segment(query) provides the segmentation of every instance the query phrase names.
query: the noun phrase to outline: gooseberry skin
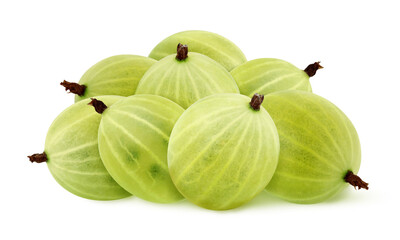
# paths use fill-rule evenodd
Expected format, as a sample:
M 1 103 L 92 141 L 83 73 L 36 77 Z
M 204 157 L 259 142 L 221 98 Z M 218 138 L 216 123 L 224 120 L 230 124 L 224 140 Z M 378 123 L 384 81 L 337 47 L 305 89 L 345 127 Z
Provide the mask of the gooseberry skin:
M 96 200 L 109 200 L 120 199 L 131 195 L 116 183 L 105 168 L 100 157 L 98 147 L 98 128 L 101 120 L 101 116 L 93 111 L 93 107 L 87 105 L 91 100 L 83 100 L 65 109 L 54 121 L 50 127 L 46 137 L 45 148 L 45 152 L 47 156 L 47 164 L 51 173 L 58 183 L 67 190 L 76 195 L 84 198 Z M 124 97 L 117 96 L 100 96 L 99 99 L 110 105 Z
M 276 168 L 279 152 L 279 141 L 276 128 L 268 113 L 263 107 L 257 112 L 249 106 L 250 98 L 239 94 L 231 94 L 217 94 L 201 99 L 186 110 L 178 120 L 172 132 L 168 149 L 168 164 L 172 180 L 185 198 L 201 207 L 216 210 L 223 210 L 235 208 L 249 201 L 266 187 Z
M 312 92 L 311 85 L 309 81 L 309 76 L 305 71 L 298 68 L 290 63 L 283 60 L 271 58 L 261 58 L 246 62 L 232 70 L 231 73 L 239 88 L 241 94 L 251 97 L 255 93 L 266 95 L 273 92 L 288 90 L 300 90 Z
M 329 101 L 312 93 L 301 91 L 283 91 L 266 95 L 263 105 L 270 114 L 275 123 L 278 130 L 281 148 L 278 166 L 274 175 L 267 187 L 267 191 L 276 195 L 288 201 L 298 203 L 316 203 L 321 202 L 331 197 L 349 185 L 344 179 L 349 170 L 357 174 L 361 161 L 361 152 L 359 139 L 356 130 L 350 121 L 342 111 Z
M 219 64 L 207 56 L 193 52 L 189 52 L 187 58 L 183 60 L 176 59 L 176 54 L 171 55 L 164 58 L 155 64 L 145 73 L 138 86 L 136 94 L 152 94 L 165 97 L 177 103 L 185 109 L 198 100 L 209 95 L 220 93 L 240 93 L 236 83 L 228 71 Z
M 165 98 L 154 95 L 134 95 L 121 100 L 105 110 L 103 114 L 99 129 L 99 148 L 102 160 L 110 174 L 124 189 L 136 196 L 149 201 L 161 203 L 168 203 L 177 201 L 183 198 L 174 185 L 170 177 L 167 164 L 167 151 L 170 133 L 176 121 L 184 111 L 179 105 Z
M 108 95 L 129 96 L 134 94 L 140 80 L 144 74 L 153 64 L 158 62 L 153 59 L 141 56 L 133 55 L 117 55 L 102 60 L 94 65 L 84 73 L 79 82 L 80 85 L 85 85 L 86 87 L 83 96 L 75 95 L 75 102 L 92 97 L 102 95 Z
M 241 50 L 231 41 L 217 34 L 211 32 L 196 30 L 190 30 L 177 33 L 170 36 L 163 40 L 153 49 L 149 55 L 149 57 L 157 60 L 160 60 L 165 57 L 176 52 L 176 47 L 178 43 L 185 44 L 190 47 L 190 51 L 200 53 L 209 57 L 216 61 L 226 68 L 229 71 L 241 64 L 247 61 L 245 56 Z

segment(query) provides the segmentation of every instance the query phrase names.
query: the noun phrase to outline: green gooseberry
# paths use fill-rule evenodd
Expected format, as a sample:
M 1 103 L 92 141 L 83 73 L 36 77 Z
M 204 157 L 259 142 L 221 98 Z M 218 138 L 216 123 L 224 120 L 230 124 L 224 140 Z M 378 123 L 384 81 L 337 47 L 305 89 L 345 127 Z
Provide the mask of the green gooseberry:
M 230 74 L 224 67 L 207 56 L 194 52 L 188 52 L 188 46 L 180 44 L 178 44 L 177 50 L 177 54 L 169 55 L 153 65 L 145 74 L 139 83 L 136 94 L 151 94 L 163 96 L 177 103 L 185 109 L 198 100 L 209 95 L 220 93 L 240 93 L 235 81 Z
M 140 80 L 144 74 L 153 64 L 158 62 L 153 59 L 141 56 L 133 55 L 117 55 L 102 60 L 94 65 L 85 72 L 78 83 L 69 82 L 64 80 L 61 84 L 68 91 L 75 94 L 75 102 L 92 97 L 102 95 L 108 95 L 129 96 L 134 94 Z
M 87 99 L 74 104 L 63 111 L 52 123 L 46 136 L 45 149 L 44 153 L 29 156 L 30 162 L 46 162 L 51 173 L 57 182 L 67 190 L 76 195 L 85 198 L 96 200 L 109 200 L 120 199 L 131 195 L 116 183 L 104 166 L 100 157 L 98 146 L 98 130 L 101 118 L 88 104 L 91 100 Z M 97 98 L 110 105 L 124 97 L 117 96 L 101 96 Z
M 203 54 L 211 58 L 219 63 L 229 71 L 242 63 L 246 62 L 246 58 L 242 51 L 231 41 L 217 34 L 211 32 L 195 30 L 185 31 L 174 34 L 168 37 L 162 41 L 153 49 L 148 57 L 158 60 L 175 53 L 177 44 L 180 43 L 190 46 L 191 51 Z
M 177 201 L 183 198 L 174 185 L 170 177 L 167 164 L 167 151 L 170 134 L 175 123 L 184 110 L 177 104 L 163 97 L 152 95 L 133 95 L 117 102 L 103 112 L 104 107 L 95 110 L 102 114 L 102 118 L 99 129 L 99 149 L 101 157 L 106 168 L 117 183 L 129 192 L 136 196 L 149 201 L 161 203 L 168 203 Z
M 186 199 L 204 208 L 216 210 L 223 210 L 235 208 L 249 201 L 265 188 L 273 175 L 277 164 L 279 152 L 279 137 L 274 123 L 266 110 L 260 106 L 264 96 L 255 94 L 252 99 L 243 95 L 226 93 L 214 95 L 201 99 L 185 111 L 179 119 L 172 131 L 168 151 L 168 166 L 173 181 L 178 189 Z
M 237 67 L 230 72 L 236 81 L 241 94 L 251 97 L 254 93 L 267 94 L 274 92 L 285 90 L 295 90 L 312 91 L 309 79 L 310 77 L 314 76 L 318 69 L 324 68 L 318 62 L 308 65 L 304 71 L 300 69 L 290 63 L 283 60 L 271 58 L 262 58 L 249 61 Z
M 361 152 L 359 139 L 356 131 L 351 122 L 341 110 L 324 98 L 308 92 L 291 90 L 273 93 L 266 96 L 263 105 L 274 121 L 278 130 L 280 142 L 280 153 L 278 166 L 274 175 L 267 187 L 267 191 L 289 201 L 297 203 L 317 203 L 326 200 L 342 190 L 351 183 L 354 187 L 368 189 L 368 184 L 364 182 L 356 175 L 359 171 L 361 160 Z

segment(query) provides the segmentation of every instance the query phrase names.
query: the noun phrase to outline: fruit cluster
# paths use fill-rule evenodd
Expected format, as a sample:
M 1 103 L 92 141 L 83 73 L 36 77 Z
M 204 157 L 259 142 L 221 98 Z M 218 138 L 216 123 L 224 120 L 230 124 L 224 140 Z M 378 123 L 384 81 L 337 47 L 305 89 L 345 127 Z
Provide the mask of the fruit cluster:
M 309 79 L 321 68 L 319 61 L 302 70 L 283 60 L 268 58 L 247 61 L 241 50 L 233 43 L 220 35 L 203 31 L 185 31 L 173 35 L 160 42 L 147 57 L 132 55 L 119 55 L 102 60 L 89 69 L 77 83 L 65 81 L 61 83 L 68 91 L 75 94 L 75 103 L 62 112 L 53 122 L 47 134 L 44 153 L 28 156 L 31 162 L 46 162 L 50 171 L 59 184 L 72 193 L 85 198 L 97 200 L 113 200 L 133 195 L 152 202 L 167 203 L 178 201 L 185 198 L 201 207 L 217 210 L 231 209 L 243 205 L 265 189 L 285 200 L 297 203 L 316 203 L 326 200 L 350 184 L 356 188 L 368 189 L 368 185 L 357 176 L 361 159 L 360 143 L 355 128 L 342 111 L 329 101 L 312 93 Z

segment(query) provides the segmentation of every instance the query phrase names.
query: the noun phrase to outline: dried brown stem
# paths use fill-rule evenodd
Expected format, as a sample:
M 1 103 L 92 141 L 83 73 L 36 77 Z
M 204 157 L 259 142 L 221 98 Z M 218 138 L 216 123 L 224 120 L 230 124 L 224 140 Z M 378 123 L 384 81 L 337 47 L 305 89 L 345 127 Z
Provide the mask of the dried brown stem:
M 69 82 L 65 80 L 59 84 L 63 86 L 64 86 L 66 91 L 69 91 L 71 93 L 78 94 L 76 95 L 83 96 L 86 89 L 86 87 L 85 85 L 81 85 L 77 83 Z
M 177 52 L 176 59 L 180 61 L 185 60 L 188 56 L 188 46 L 186 45 L 182 45 L 180 42 L 177 46 Z
M 94 107 L 96 112 L 100 114 L 102 114 L 107 108 L 107 106 L 101 101 L 94 98 L 91 98 L 91 102 L 88 103 L 88 105 L 90 105 Z
M 30 156 L 28 156 L 29 160 L 33 163 L 34 162 L 39 163 L 46 162 L 47 160 L 47 156 L 45 152 L 41 153 L 34 154 Z
M 252 98 L 250 104 L 250 105 L 253 109 L 257 111 L 260 110 L 260 107 L 264 99 L 264 95 L 263 95 L 256 93 L 255 93 Z
M 359 189 L 363 188 L 367 190 L 369 189 L 368 187 L 368 183 L 364 182 L 361 178 L 356 175 L 351 171 L 349 170 L 346 175 L 344 179 L 347 182 L 352 185 L 356 190 L 357 188 Z
M 318 69 L 322 69 L 323 68 L 320 64 L 320 62 L 316 62 L 314 63 L 309 65 L 303 70 L 310 76 L 308 77 L 313 77 L 316 73 Z

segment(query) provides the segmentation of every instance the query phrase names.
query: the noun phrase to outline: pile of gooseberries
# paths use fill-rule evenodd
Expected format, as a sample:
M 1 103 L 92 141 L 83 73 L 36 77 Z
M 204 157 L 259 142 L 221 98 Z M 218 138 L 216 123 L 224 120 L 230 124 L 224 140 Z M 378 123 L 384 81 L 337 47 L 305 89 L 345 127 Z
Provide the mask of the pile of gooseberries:
M 184 31 L 168 37 L 155 46 L 148 57 L 133 55 L 116 55 L 98 62 L 85 72 L 78 83 L 66 81 L 60 82 L 66 91 L 75 94 L 75 103 L 63 111 L 52 123 L 47 134 L 44 152 L 29 156 L 30 162 L 46 162 L 51 173 L 57 182 L 68 191 L 80 197 L 96 200 L 115 200 L 133 195 L 148 201 L 159 203 L 170 203 L 185 199 L 201 207 L 214 210 L 224 210 L 238 207 L 248 202 L 264 190 L 285 200 L 296 203 L 318 203 L 332 197 L 350 184 L 356 188 L 368 189 L 368 184 L 357 176 L 361 160 L 360 142 L 354 126 L 342 111 L 329 101 L 313 93 L 309 79 L 322 67 L 319 62 L 312 63 L 303 70 L 281 59 L 264 58 L 248 61 L 240 49 L 228 39 L 214 33 L 203 31 Z

